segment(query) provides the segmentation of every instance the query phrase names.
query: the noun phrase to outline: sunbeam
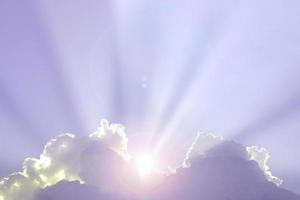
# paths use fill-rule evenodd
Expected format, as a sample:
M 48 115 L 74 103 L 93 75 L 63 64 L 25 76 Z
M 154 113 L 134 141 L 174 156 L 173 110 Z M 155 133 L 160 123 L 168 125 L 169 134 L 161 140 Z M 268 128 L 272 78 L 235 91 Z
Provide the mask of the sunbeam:
M 102 184 L 104 175 L 107 185 L 125 189 L 146 198 L 146 193 L 153 189 L 152 181 L 159 183 L 166 172 L 171 178 L 166 181 L 179 187 L 174 175 L 178 172 L 183 177 L 191 171 L 187 164 L 181 169 L 183 161 L 187 161 L 186 153 L 198 132 L 205 132 L 237 141 L 243 145 L 251 144 L 266 147 L 272 156 L 270 168 L 285 181 L 282 186 L 299 193 L 300 185 L 291 179 L 300 179 L 299 164 L 296 153 L 300 151 L 300 146 L 296 144 L 299 127 L 299 105 L 300 43 L 299 12 L 300 4 L 297 0 L 253 1 L 230 0 L 225 2 L 218 0 L 190 0 L 186 2 L 175 0 L 154 1 L 140 0 L 125 1 L 107 0 L 80 0 L 74 1 L 62 0 L 18 2 L 14 0 L 2 0 L 0 8 L 0 131 L 2 144 L 0 150 L 0 178 L 21 168 L 25 157 L 37 157 L 39 161 L 28 159 L 25 167 L 28 171 L 13 176 L 12 180 L 19 179 L 17 183 L 11 182 L 14 192 L 29 176 L 32 184 L 48 184 L 67 179 L 80 188 L 83 183 L 79 177 L 83 177 L 93 184 Z M 65 132 L 86 138 L 78 143 L 71 134 L 66 134 L 64 140 L 73 142 L 67 149 L 62 143 L 53 149 L 66 163 L 57 161 L 60 167 L 54 167 L 47 171 L 48 166 L 41 163 L 39 154 L 47 141 Z M 109 149 L 94 145 L 108 131 L 111 139 L 122 137 L 126 148 L 116 151 L 115 147 L 119 145 L 118 140 L 110 140 Z M 99 154 L 104 152 L 110 155 L 112 150 L 115 156 L 103 158 L 108 162 L 98 169 Z M 71 170 L 74 160 L 83 163 L 85 171 Z M 104 120 L 98 130 L 94 129 L 102 118 L 125 125 L 109 124 Z M 266 151 L 253 148 L 255 154 L 268 158 Z M 241 146 L 220 146 L 227 153 Z M 222 154 L 217 148 L 209 148 L 209 155 Z M 64 150 L 77 158 L 64 160 Z M 52 139 L 48 146 L 55 143 L 61 139 Z M 89 170 L 93 170 L 98 176 L 90 176 Z M 86 147 L 88 140 L 91 147 L 77 154 Z M 80 159 L 91 159 L 93 165 L 84 161 Z M 62 182 L 57 188 L 70 186 Z M 122 180 L 130 179 L 125 187 Z M 33 173 L 43 170 L 39 177 Z M 118 159 L 124 156 L 125 164 Z M 96 154 L 88 154 L 96 149 Z M 38 166 L 32 166 L 36 161 Z M 239 156 L 246 153 L 241 151 Z M 116 161 L 115 165 L 108 164 Z

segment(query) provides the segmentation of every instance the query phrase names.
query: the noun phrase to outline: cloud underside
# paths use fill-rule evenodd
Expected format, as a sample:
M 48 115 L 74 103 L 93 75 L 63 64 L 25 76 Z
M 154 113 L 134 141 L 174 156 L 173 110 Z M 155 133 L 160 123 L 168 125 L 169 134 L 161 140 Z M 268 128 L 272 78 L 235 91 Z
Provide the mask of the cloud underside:
M 267 198 L 272 197 L 273 193 L 287 195 L 283 190 L 278 187 L 283 181 L 273 176 L 267 164 L 270 155 L 265 149 L 256 147 L 246 147 L 210 134 L 198 134 L 195 140 L 188 151 L 181 167 L 172 172 L 153 174 L 153 180 L 146 183 L 139 180 L 127 149 L 127 138 L 123 126 L 119 124 L 109 124 L 107 120 L 102 120 L 99 128 L 93 133 L 86 137 L 78 138 L 71 134 L 61 135 L 47 143 L 39 159 L 33 158 L 27 158 L 24 162 L 22 171 L 12 174 L 0 181 L 0 200 L 10 200 L 75 199 L 107 199 L 130 199 L 150 197 L 159 200 L 163 195 L 165 200 L 170 199 L 174 200 L 181 199 L 192 200 L 203 194 L 207 200 L 215 198 L 233 199 L 237 198 L 248 199 L 238 195 L 250 195 L 252 200 L 259 199 L 257 195 L 263 195 Z M 299 199 L 293 196 L 283 196 L 287 199 Z M 218 197 L 214 191 L 218 191 Z

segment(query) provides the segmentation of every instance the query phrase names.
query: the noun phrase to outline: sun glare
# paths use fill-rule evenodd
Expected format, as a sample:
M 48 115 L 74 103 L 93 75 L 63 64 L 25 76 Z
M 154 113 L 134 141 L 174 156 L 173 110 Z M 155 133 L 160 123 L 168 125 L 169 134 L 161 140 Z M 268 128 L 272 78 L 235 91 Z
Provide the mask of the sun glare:
M 140 157 L 137 160 L 137 165 L 139 172 L 140 176 L 143 178 L 150 174 L 153 170 L 155 164 L 153 158 L 150 156 L 145 155 Z

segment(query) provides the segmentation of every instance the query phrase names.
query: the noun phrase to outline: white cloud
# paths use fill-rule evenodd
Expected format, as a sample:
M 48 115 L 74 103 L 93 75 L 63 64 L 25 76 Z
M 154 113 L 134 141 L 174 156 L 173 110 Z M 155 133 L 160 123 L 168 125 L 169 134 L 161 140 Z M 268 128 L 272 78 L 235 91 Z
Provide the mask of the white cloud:
M 257 147 L 258 146 L 245 147 L 241 145 L 229 141 L 225 141 L 222 137 L 216 136 L 212 134 L 207 134 L 199 133 L 195 139 L 187 153 L 183 163 L 183 167 L 190 167 L 191 163 L 189 162 L 195 158 L 215 155 L 216 153 L 221 154 L 228 154 L 232 156 L 238 156 L 242 158 L 255 161 L 263 172 L 268 181 L 275 183 L 277 186 L 281 185 L 283 181 L 279 177 L 273 176 L 267 163 L 270 156 L 266 149 Z M 220 149 L 222 151 L 217 151 Z
M 189 167 L 190 165 L 190 160 L 191 160 L 196 157 L 203 156 L 205 156 L 205 154 L 208 150 L 212 149 L 218 145 L 222 143 L 223 139 L 222 137 L 216 136 L 212 134 L 210 134 L 198 133 L 194 141 L 188 151 L 185 158 L 183 163 L 184 167 Z
M 1 180 L 0 185 L 0 200 L 31 200 L 36 191 L 47 186 L 53 185 L 62 180 L 74 181 L 73 180 L 83 181 L 80 176 L 81 155 L 88 147 L 96 142 L 100 142 L 113 151 L 120 155 L 125 159 L 128 159 L 129 155 L 127 151 L 127 138 L 122 125 L 118 124 L 109 124 L 107 120 L 102 120 L 101 125 L 96 131 L 87 137 L 77 138 L 71 134 L 67 134 L 61 135 L 47 143 L 39 159 L 33 158 L 26 158 L 23 164 L 23 171 L 15 173 Z
M 231 141 L 227 141 L 210 134 L 199 134 L 189 150 L 185 161 L 190 165 L 181 167 L 169 174 L 162 175 L 163 179 L 160 181 L 155 181 L 154 185 L 145 187 L 149 180 L 142 182 L 138 182 L 135 176 L 129 171 L 134 169 L 128 167 L 125 171 L 131 179 L 132 177 L 134 184 L 127 179 L 122 181 L 129 187 L 120 192 L 121 185 L 120 176 L 108 172 L 121 170 L 121 166 L 119 156 L 115 153 L 96 142 L 85 150 L 82 155 L 83 160 L 81 162 L 87 165 L 81 166 L 88 177 L 82 176 L 90 184 L 81 184 L 77 181 L 69 182 L 64 181 L 40 191 L 35 200 L 56 199 L 56 200 L 71 199 L 77 200 L 88 199 L 124 200 L 127 199 L 133 200 L 143 199 L 160 200 L 165 199 L 180 200 L 184 199 L 189 200 L 196 200 L 200 199 L 213 200 L 218 199 L 223 200 L 227 199 L 236 200 L 260 200 L 264 199 L 281 200 L 300 200 L 299 196 L 281 188 L 272 183 L 267 180 L 263 171 L 267 169 L 266 164 L 266 151 L 258 148 L 246 148 L 241 145 Z M 95 187 L 103 184 L 109 186 L 109 188 L 101 188 Z M 252 159 L 247 149 L 253 154 L 255 151 L 255 158 Z M 100 156 L 102 154 L 106 155 L 106 157 Z M 253 159 L 257 161 L 250 161 Z
M 185 183 L 188 188 L 183 190 L 184 193 L 194 188 L 194 184 L 206 184 L 218 179 L 223 180 L 222 169 L 215 163 L 220 163 L 228 167 L 228 171 L 238 171 L 245 174 L 244 178 L 256 182 L 257 180 L 251 180 L 253 172 L 254 176 L 258 175 L 258 180 L 267 180 L 279 185 L 283 182 L 272 174 L 267 164 L 269 154 L 265 149 L 256 147 L 245 147 L 241 145 L 210 134 L 203 134 L 199 133 L 189 149 L 184 160 L 182 168 L 178 169 L 179 175 L 175 171 L 167 176 L 165 173 L 155 173 L 149 181 L 145 182 L 138 181 L 138 170 L 134 167 L 127 149 L 127 138 L 123 126 L 119 124 L 109 124 L 107 120 L 102 120 L 99 128 L 93 133 L 86 137 L 78 138 L 71 134 L 64 134 L 48 142 L 39 158 L 28 158 L 23 162 L 23 171 L 12 174 L 6 178 L 2 179 L 0 183 L 0 200 L 32 200 L 38 191 L 44 188 L 50 188 L 62 180 L 69 181 L 76 181 L 80 183 L 86 183 L 100 188 L 102 193 L 113 193 L 142 195 L 145 191 L 150 192 L 157 187 L 167 185 L 168 180 L 179 180 L 190 173 L 194 175 L 187 177 L 189 183 Z M 234 176 L 232 180 L 226 179 L 225 181 L 232 182 L 236 181 Z M 256 161 L 258 165 L 252 165 L 250 160 Z M 206 170 L 206 174 L 200 173 L 201 170 Z M 236 176 L 244 177 L 242 173 Z M 241 164 L 235 167 L 236 162 Z M 197 176 L 202 180 L 197 180 Z M 181 181 L 175 184 L 179 184 L 183 181 Z M 156 194 L 153 196 L 160 196 Z
M 123 125 L 119 124 L 111 124 L 106 120 L 102 120 L 101 122 L 101 126 L 95 132 L 90 135 L 89 136 L 90 139 L 95 140 L 99 140 L 99 139 L 108 147 L 119 154 L 125 158 L 123 159 L 129 159 L 130 156 L 127 150 L 127 144 L 128 140 L 126 134 L 124 130 L 125 129 Z
M 268 165 L 267 166 L 267 162 L 270 157 L 269 153 L 266 149 L 257 147 L 258 146 L 253 146 L 249 147 L 246 147 L 249 157 L 250 160 L 252 160 L 256 161 L 261 169 L 264 173 L 267 179 L 268 180 L 274 183 L 279 186 L 280 185 L 281 185 L 283 181 L 279 178 L 275 176 L 273 176 Z

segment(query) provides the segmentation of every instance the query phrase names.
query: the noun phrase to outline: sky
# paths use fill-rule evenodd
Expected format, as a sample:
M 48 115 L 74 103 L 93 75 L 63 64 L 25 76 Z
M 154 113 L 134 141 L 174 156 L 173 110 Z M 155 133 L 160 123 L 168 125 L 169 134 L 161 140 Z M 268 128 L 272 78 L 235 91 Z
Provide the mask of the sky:
M 300 194 L 300 162 L 298 158 L 299 146 L 300 95 L 299 91 L 300 35 L 300 3 L 295 0 L 260 1 L 218 0 L 158 1 L 134 0 L 130 1 L 86 0 L 69 1 L 65 0 L 35 1 L 0 0 L 0 134 L 1 138 L 0 153 L 0 177 L 21 169 L 23 160 L 28 157 L 38 157 L 47 142 L 58 135 L 67 132 L 73 133 L 78 136 L 86 136 L 92 133 L 104 117 L 112 122 L 124 124 L 129 141 L 128 146 L 130 152 L 134 155 L 142 151 L 154 151 L 158 156 L 162 167 L 179 165 L 190 145 L 199 131 L 210 132 L 238 142 L 244 145 L 255 145 L 266 148 L 270 153 L 269 165 L 273 173 L 284 181 L 282 187 Z

